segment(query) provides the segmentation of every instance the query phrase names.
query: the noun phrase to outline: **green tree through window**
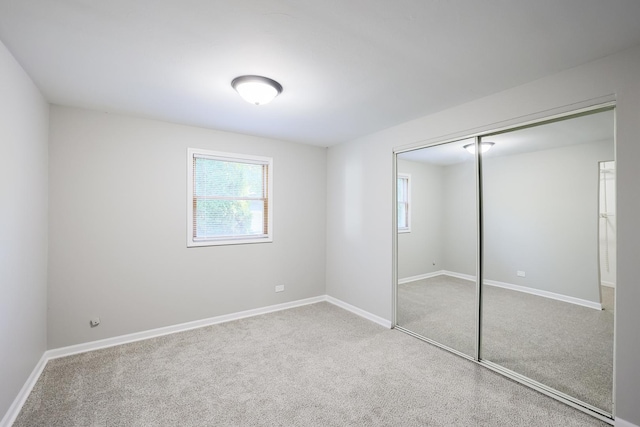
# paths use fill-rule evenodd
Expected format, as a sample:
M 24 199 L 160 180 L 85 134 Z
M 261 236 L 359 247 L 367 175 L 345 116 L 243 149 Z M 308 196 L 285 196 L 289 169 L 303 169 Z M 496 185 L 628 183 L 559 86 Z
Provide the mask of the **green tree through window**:
M 194 153 L 192 158 L 193 200 L 193 223 L 192 236 L 193 240 L 212 240 L 224 238 L 242 238 L 268 235 L 268 189 L 269 165 L 267 161 L 235 159 Z

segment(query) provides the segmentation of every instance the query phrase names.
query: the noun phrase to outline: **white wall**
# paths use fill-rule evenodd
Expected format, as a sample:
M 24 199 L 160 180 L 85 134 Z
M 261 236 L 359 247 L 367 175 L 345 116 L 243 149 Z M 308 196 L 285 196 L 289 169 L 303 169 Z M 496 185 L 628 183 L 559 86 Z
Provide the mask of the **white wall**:
M 444 270 L 471 275 L 476 275 L 476 195 L 475 166 L 471 161 L 453 165 L 441 166 L 423 162 L 403 160 L 398 158 L 397 173 L 411 173 L 412 185 L 412 228 L 411 233 L 398 233 L 398 280 Z
M 597 236 L 598 162 L 614 157 L 612 140 L 595 143 L 575 145 L 508 156 L 492 156 L 492 151 L 485 155 L 483 164 L 485 244 L 485 279 L 523 286 L 599 303 Z M 398 279 L 443 270 L 476 276 L 476 197 L 475 168 L 471 162 L 437 167 L 426 163 L 414 162 L 398 159 L 398 172 L 411 172 L 414 185 L 412 191 L 413 231 L 398 235 Z M 526 271 L 526 277 L 517 277 L 516 270 Z M 437 266 L 430 260 L 437 260 Z
M 392 213 L 395 208 L 391 187 L 397 183 L 393 173 L 393 159 L 387 148 L 394 140 L 370 141 L 365 139 L 330 147 L 327 154 L 327 253 L 326 290 L 327 294 L 387 319 L 391 319 L 392 279 L 392 268 L 391 249 L 393 232 Z
M 411 200 L 410 207 L 412 219 L 410 232 L 398 234 L 398 278 L 401 279 L 424 274 L 443 269 L 442 240 L 442 168 L 434 165 L 398 159 L 397 166 L 398 173 L 407 173 L 411 175 Z
M 54 348 L 325 294 L 325 239 L 326 149 L 242 135 L 86 110 L 52 106 L 50 142 L 50 238 L 48 346 Z M 273 157 L 273 243 L 192 248 L 186 248 L 187 147 L 192 147 Z M 96 328 L 89 328 L 89 318 L 98 315 L 102 323 Z M 274 286 L 285 284 L 285 292 L 275 294 Z
M 0 41 L 0 418 L 4 415 L 46 349 L 47 203 L 47 151 L 49 106 L 35 86 L 4 45 Z
M 470 160 L 445 167 L 444 170 L 443 229 L 444 270 L 473 276 L 477 274 L 476 268 L 477 258 L 477 220 L 476 171 L 473 157 L 469 156 Z
M 597 210 L 598 190 L 597 182 L 598 162 L 613 158 L 613 141 L 603 141 L 506 156 L 492 156 L 490 152 L 485 155 L 483 161 L 485 270 L 484 279 L 518 285 L 600 303 L 600 294 L 598 282 Z M 444 211 L 441 238 L 444 249 L 444 270 L 471 275 L 476 275 L 476 217 L 475 173 L 473 165 L 457 164 L 443 168 L 444 202 L 439 197 L 432 201 Z M 518 270 L 525 271 L 526 278 L 515 275 Z M 415 194 L 416 198 L 430 196 L 427 194 Z
M 617 341 L 616 356 L 617 416 L 640 426 L 640 406 L 636 404 L 640 391 L 640 372 L 637 368 L 640 340 L 636 325 L 640 322 L 640 287 L 637 280 L 638 255 L 640 251 L 640 228 L 637 223 L 640 212 L 640 200 L 637 196 L 637 184 L 640 180 L 640 82 L 640 46 L 633 49 L 518 87 L 397 126 L 329 149 L 327 167 L 332 173 L 328 175 L 327 250 L 327 294 L 387 319 L 392 319 L 392 184 L 392 153 L 394 147 L 409 146 L 449 136 L 464 136 L 479 130 L 488 130 L 500 125 L 514 124 L 531 115 L 543 116 L 551 114 L 559 108 L 576 104 L 585 105 L 588 100 L 615 94 L 617 101 L 616 129 L 617 133 L 618 200 Z M 352 215 L 359 215 L 362 219 L 356 228 L 350 226 Z
M 516 155 L 492 157 L 488 154 L 483 161 L 484 254 L 485 270 L 484 279 L 504 282 L 555 293 L 593 302 L 600 303 L 600 294 L 598 268 L 598 189 L 599 161 L 613 159 L 613 141 L 574 145 Z M 519 277 L 515 274 L 518 270 L 526 272 L 526 277 Z

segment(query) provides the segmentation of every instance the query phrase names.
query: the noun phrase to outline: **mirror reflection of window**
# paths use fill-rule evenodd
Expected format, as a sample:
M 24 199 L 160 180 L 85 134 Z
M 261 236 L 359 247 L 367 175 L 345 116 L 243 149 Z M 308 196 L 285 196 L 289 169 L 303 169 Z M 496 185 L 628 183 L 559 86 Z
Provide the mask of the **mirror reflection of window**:
M 398 232 L 410 232 L 411 222 L 410 200 L 411 196 L 411 191 L 410 182 L 411 176 L 408 174 L 403 174 L 399 173 L 397 176 L 397 204 Z

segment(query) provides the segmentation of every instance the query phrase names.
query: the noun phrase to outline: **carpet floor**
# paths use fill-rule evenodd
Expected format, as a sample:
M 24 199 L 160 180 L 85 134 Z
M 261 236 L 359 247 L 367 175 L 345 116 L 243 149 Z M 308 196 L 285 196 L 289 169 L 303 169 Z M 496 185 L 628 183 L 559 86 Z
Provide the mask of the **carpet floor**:
M 482 367 L 395 330 L 389 330 L 330 304 L 324 302 L 49 361 L 13 426 L 402 426 L 602 426 L 606 424 Z
M 603 311 L 501 288 L 486 285 L 483 295 L 483 323 L 481 357 L 581 400 L 608 412 L 612 412 L 614 289 L 603 287 Z M 469 355 L 475 353 L 475 283 L 441 274 L 441 276 L 399 285 L 397 321 L 399 325 Z

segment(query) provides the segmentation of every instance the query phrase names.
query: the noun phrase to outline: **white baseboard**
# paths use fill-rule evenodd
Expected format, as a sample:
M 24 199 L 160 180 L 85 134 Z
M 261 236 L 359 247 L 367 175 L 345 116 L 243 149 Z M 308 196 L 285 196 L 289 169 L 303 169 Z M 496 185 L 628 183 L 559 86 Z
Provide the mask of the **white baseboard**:
M 45 351 L 41 358 L 0 423 L 0 427 L 10 427 L 16 419 L 28 397 L 49 360 L 72 355 L 101 349 L 185 331 L 269 313 L 325 301 L 379 324 L 387 328 L 391 329 L 391 322 L 373 314 L 328 295 L 319 296 L 240 312 L 223 315 L 195 321 L 104 339 Z
M 444 275 L 461 279 L 476 282 L 476 276 L 445 270 L 439 270 L 434 272 L 413 276 L 401 279 L 398 280 L 398 284 L 404 284 L 420 280 L 427 279 L 439 276 Z
M 255 316 L 320 302 L 326 301 L 326 296 L 322 296 L 314 297 L 280 304 L 228 314 L 190 322 L 119 336 L 50 350 L 45 352 L 48 360 L 119 345 L 148 339 L 180 332 Z
M 327 295 L 326 297 L 326 301 L 346 310 L 378 324 L 388 329 L 390 329 L 392 325 L 390 321 L 366 311 L 354 306 L 347 303 L 343 301 Z
M 485 285 L 493 286 L 521 292 L 543 297 L 561 301 L 599 310 L 602 310 L 602 305 L 599 303 L 542 290 L 508 283 L 491 280 L 484 280 Z M 398 280 L 398 284 L 402 284 L 418 280 L 434 277 L 440 275 L 444 275 L 474 282 L 476 281 L 476 276 L 445 270 L 440 271 Z
M 614 426 L 617 427 L 640 427 L 640 426 L 637 425 L 619 418 L 616 418 L 615 421 Z
M 615 288 L 616 286 L 615 282 L 603 281 L 601 281 L 601 285 L 606 287 Z
M 440 270 L 433 272 L 419 275 L 398 279 L 398 284 L 404 284 L 416 281 L 430 278 L 445 274 L 444 270 Z
M 591 301 L 546 291 L 528 287 L 521 286 L 503 282 L 489 280 L 485 280 L 484 283 L 488 285 L 521 292 L 552 299 L 574 304 L 598 310 L 602 310 L 602 304 Z
M 48 360 L 45 352 L 42 356 L 29 376 L 27 380 L 0 422 L 0 427 L 10 427 L 15 421 L 28 397 L 44 369 Z
M 485 285 L 493 286 L 516 291 L 543 297 L 561 301 L 587 307 L 593 309 L 602 310 L 602 304 L 582 299 L 533 288 L 492 280 L 483 280 Z M 444 271 L 443 274 L 475 282 L 476 278 L 475 276 L 448 271 Z
M 444 269 L 442 274 L 461 279 L 475 282 L 476 280 L 476 276 L 445 270 Z

